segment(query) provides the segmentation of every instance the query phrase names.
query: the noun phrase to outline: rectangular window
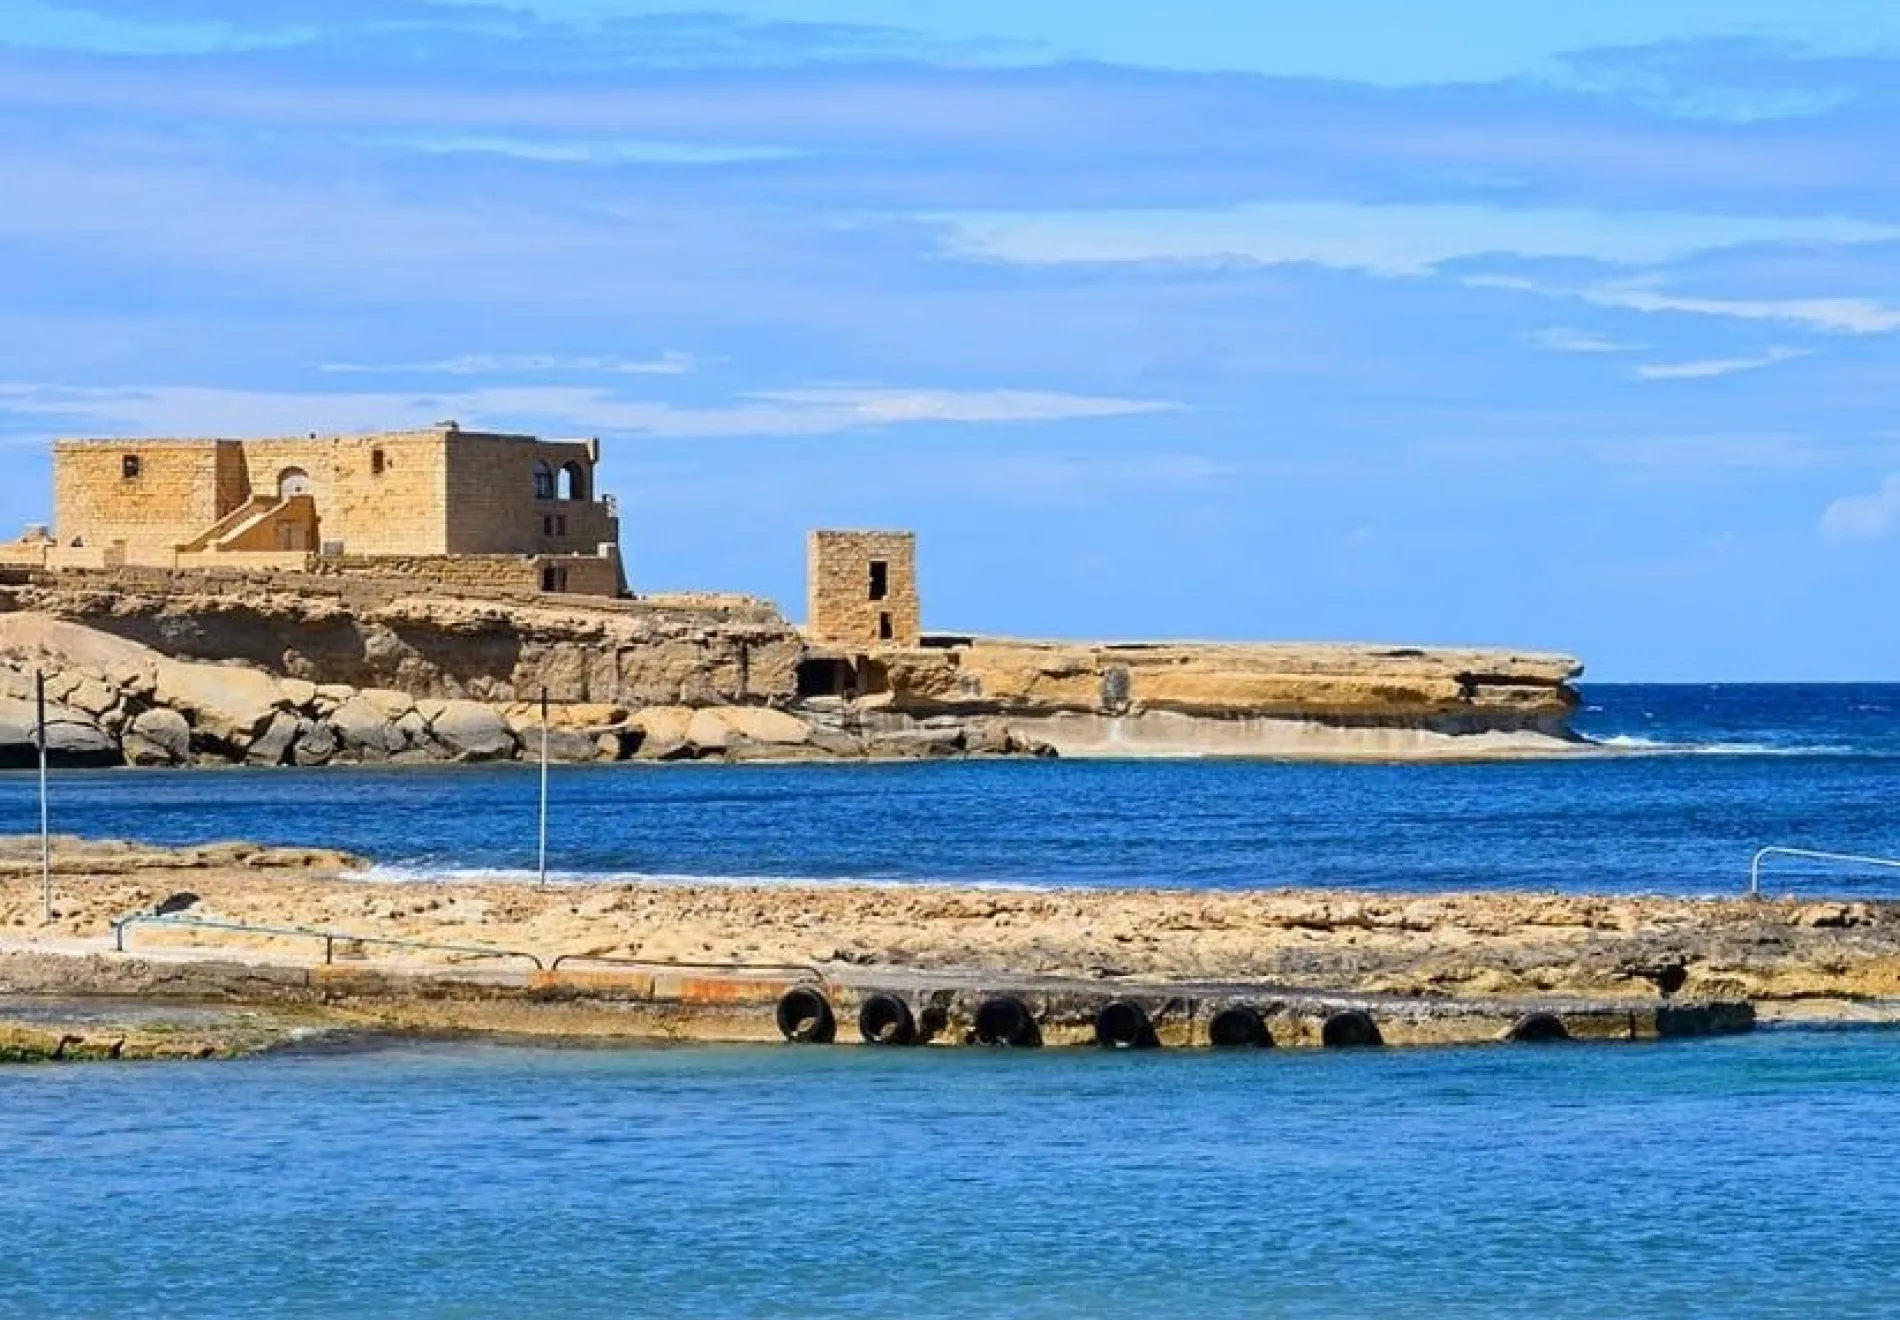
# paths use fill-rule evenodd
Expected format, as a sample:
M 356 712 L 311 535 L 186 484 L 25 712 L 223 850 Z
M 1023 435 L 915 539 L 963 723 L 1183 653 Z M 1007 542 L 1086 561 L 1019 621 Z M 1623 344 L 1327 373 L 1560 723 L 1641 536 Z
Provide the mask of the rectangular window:
M 372 476 L 382 476 L 386 470 L 387 462 L 385 451 L 381 447 L 371 449 L 371 466 Z
M 888 562 L 873 560 L 869 566 L 869 600 L 880 601 L 888 597 Z
M 122 479 L 127 480 L 136 480 L 142 475 L 142 459 L 136 455 L 125 455 L 122 459 Z
M 544 515 L 543 520 L 543 533 L 544 537 L 553 537 L 553 519 L 552 515 Z
M 542 573 L 542 588 L 544 592 L 554 593 L 565 592 L 567 588 L 567 571 L 564 567 L 545 566 Z
M 561 537 L 565 537 L 568 532 L 568 520 L 566 515 L 555 515 L 555 534 Z
M 880 612 L 878 620 L 878 633 L 880 640 L 891 640 L 894 636 L 892 616 L 889 612 Z

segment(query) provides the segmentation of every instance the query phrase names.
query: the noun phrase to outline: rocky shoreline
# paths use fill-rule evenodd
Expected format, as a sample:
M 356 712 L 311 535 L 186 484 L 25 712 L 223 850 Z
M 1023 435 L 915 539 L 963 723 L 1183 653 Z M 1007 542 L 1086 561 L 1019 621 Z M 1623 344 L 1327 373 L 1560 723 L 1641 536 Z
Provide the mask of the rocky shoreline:
M 813 647 L 765 601 L 711 596 L 617 599 L 462 593 L 395 580 L 147 571 L 0 572 L 0 767 L 34 761 L 34 674 L 49 676 L 50 749 L 57 764 L 134 766 L 395 764 L 508 760 L 548 755 L 560 761 L 870 760 L 997 756 L 1214 756 L 1349 760 L 1483 759 L 1567 755 L 1589 750 L 1568 730 L 1581 666 L 1567 656 L 1501 651 L 1310 645 L 1064 643 L 943 637 L 862 654 Z M 541 696 L 552 705 L 543 730 Z
M 528 950 L 542 955 L 976 971 L 1079 978 L 1250 981 L 1304 989 L 1417 997 L 1563 995 L 1651 1000 L 1659 993 L 1782 1004 L 1900 999 L 1900 903 L 1600 896 L 1529 893 L 1368 894 L 1313 890 L 1006 890 L 956 887 L 775 884 L 534 884 L 367 880 L 368 862 L 326 850 L 223 844 L 181 849 L 60 839 L 55 850 L 55 922 L 41 927 L 37 885 L 0 885 L 0 932 L 13 941 L 103 940 L 115 920 L 185 890 L 198 897 L 193 910 L 238 920 Z M 274 944 L 187 930 L 142 933 L 146 947 L 242 949 Z M 0 839 L 0 880 L 37 876 L 37 839 Z

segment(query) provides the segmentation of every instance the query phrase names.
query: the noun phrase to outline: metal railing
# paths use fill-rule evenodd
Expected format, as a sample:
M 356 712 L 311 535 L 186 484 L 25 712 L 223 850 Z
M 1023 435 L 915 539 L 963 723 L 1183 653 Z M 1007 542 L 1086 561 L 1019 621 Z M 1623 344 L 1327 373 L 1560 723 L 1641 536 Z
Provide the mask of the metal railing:
M 539 955 L 523 951 L 364 935 L 302 927 L 278 927 L 200 917 L 138 913 L 113 922 L 115 949 L 124 953 L 126 932 L 132 925 L 208 929 L 278 937 L 318 939 L 324 941 L 324 963 L 328 965 L 334 963 L 335 945 L 339 942 L 461 954 L 475 957 L 524 959 L 531 962 L 537 970 L 545 970 L 545 964 Z
M 1762 864 L 1765 859 L 1774 856 L 1895 870 L 1900 870 L 1900 859 L 1781 846 L 1763 847 L 1755 853 L 1751 862 L 1748 897 L 1760 897 Z

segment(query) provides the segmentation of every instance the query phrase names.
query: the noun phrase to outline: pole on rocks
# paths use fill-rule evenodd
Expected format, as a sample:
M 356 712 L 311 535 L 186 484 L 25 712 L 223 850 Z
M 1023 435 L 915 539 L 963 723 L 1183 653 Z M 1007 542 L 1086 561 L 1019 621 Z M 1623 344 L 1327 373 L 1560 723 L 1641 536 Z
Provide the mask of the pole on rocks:
M 46 711 L 46 680 L 44 671 L 36 671 L 36 734 L 38 759 L 43 924 L 51 925 L 53 918 L 51 876 L 51 858 L 48 768 L 49 756 Z
M 539 885 L 546 886 L 548 876 L 549 755 L 549 732 L 550 710 L 547 688 L 543 687 L 540 695 L 541 718 L 540 779 L 538 848 L 538 867 Z

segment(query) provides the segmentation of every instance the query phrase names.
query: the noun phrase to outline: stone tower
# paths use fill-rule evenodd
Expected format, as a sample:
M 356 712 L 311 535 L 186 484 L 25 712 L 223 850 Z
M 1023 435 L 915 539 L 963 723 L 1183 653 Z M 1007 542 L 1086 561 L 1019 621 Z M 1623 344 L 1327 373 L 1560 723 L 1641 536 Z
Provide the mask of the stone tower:
M 913 648 L 921 643 L 921 611 L 917 587 L 915 534 L 910 532 L 813 531 L 808 539 L 808 636 L 814 644 L 862 649 Z

